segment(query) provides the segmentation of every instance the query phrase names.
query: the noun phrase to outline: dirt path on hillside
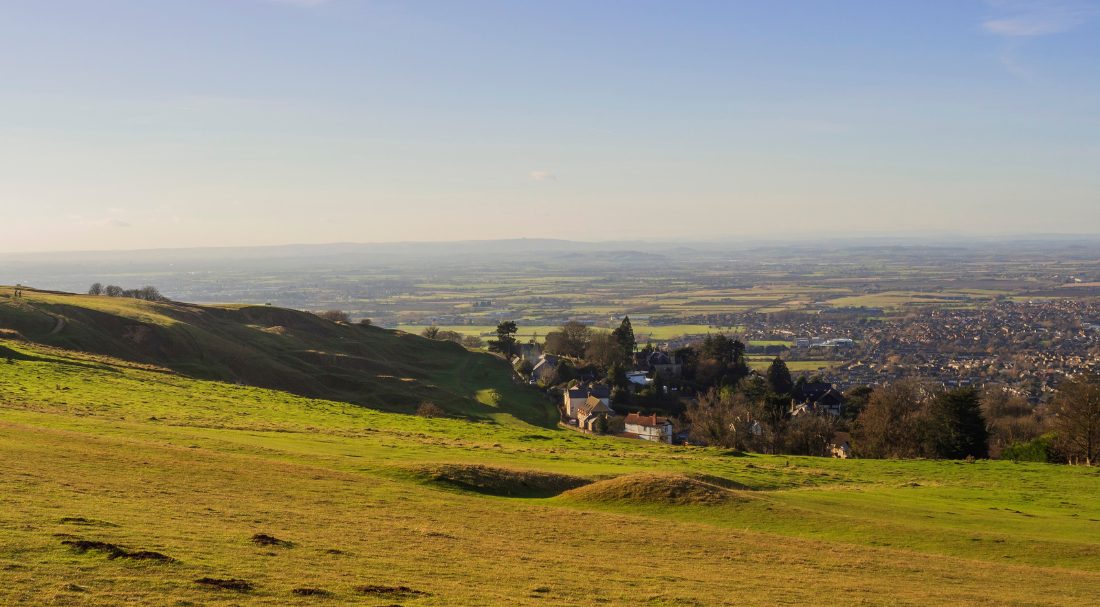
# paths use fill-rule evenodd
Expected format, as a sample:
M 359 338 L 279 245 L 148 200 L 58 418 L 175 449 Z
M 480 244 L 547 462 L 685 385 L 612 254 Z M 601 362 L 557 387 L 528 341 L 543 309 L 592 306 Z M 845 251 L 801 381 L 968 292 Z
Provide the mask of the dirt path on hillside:
M 52 330 L 47 334 L 47 337 L 56 335 L 65 328 L 67 322 L 65 318 L 61 316 L 56 316 L 55 319 L 56 323 Z

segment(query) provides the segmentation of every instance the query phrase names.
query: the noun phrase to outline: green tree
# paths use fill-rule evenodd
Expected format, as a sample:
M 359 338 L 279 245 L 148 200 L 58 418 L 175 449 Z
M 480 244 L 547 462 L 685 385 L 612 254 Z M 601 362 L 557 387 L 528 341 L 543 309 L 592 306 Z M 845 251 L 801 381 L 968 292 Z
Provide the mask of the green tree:
M 424 329 L 421 333 L 423 337 L 434 340 L 438 338 L 440 331 L 439 327 L 433 325 Z
M 700 348 L 699 357 L 703 359 L 713 360 L 722 365 L 727 365 L 733 363 L 733 341 L 724 334 L 718 334 L 716 335 L 707 335 Z
M 979 392 L 972 388 L 961 388 L 937 395 L 928 405 L 924 417 L 923 432 L 926 454 L 930 456 L 948 459 L 962 459 L 967 457 L 984 458 L 988 457 L 989 437 L 985 419 L 982 413 Z
M 777 395 L 785 395 L 789 397 L 792 393 L 794 384 L 789 370 L 782 358 L 776 357 L 772 362 L 768 369 L 766 374 L 768 385 L 770 390 Z
M 497 352 L 509 357 L 516 352 L 516 340 L 515 335 L 518 331 L 517 324 L 513 321 L 501 321 L 496 328 L 497 339 L 488 341 L 488 349 L 493 352 Z
M 652 375 L 652 382 L 651 387 L 655 395 L 659 398 L 664 398 L 666 393 L 666 382 L 659 372 L 654 371 Z
M 708 335 L 699 349 L 699 359 L 695 371 L 695 379 L 703 385 L 716 386 L 734 386 L 750 373 L 745 360 L 745 345 L 739 340 L 730 338 L 722 334 L 717 335 Z
M 607 380 L 610 386 L 626 390 L 629 386 L 629 381 L 627 378 L 625 367 L 620 361 L 615 361 L 609 368 L 607 376 Z
M 633 354 L 636 348 L 637 344 L 635 336 L 629 316 L 625 316 L 619 327 L 612 331 L 612 336 L 619 345 L 623 353 L 624 360 L 628 360 Z
M 1056 461 L 1056 452 L 1055 443 L 1056 437 L 1052 434 L 1045 434 L 1025 442 L 1016 442 L 1004 448 L 1001 454 L 1001 459 L 1011 460 L 1015 462 L 1024 461 L 1048 463 Z
M 845 395 L 845 401 L 842 413 L 842 418 L 848 421 L 854 421 L 864 409 L 873 390 L 870 386 L 862 385 L 850 389 Z M 805 381 L 801 376 L 798 381 Z

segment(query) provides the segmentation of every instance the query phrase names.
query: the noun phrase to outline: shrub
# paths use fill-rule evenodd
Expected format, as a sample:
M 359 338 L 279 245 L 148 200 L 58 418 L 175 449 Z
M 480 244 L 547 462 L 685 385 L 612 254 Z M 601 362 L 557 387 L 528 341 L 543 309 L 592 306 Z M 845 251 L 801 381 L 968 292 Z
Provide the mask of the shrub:
M 1001 454 L 1002 459 L 1009 459 L 1015 462 L 1023 461 L 1048 463 L 1056 460 L 1054 448 L 1055 436 L 1049 433 L 1025 442 L 1016 442 L 1006 447 Z
M 445 417 L 446 413 L 442 408 L 435 404 L 430 402 L 423 402 L 418 407 L 416 411 L 416 415 L 427 418 Z

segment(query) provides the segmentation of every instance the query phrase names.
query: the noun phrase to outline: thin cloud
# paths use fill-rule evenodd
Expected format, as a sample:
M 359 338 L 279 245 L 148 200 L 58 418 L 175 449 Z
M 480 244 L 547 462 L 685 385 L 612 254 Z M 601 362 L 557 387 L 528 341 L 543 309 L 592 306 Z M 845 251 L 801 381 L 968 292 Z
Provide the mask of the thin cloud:
M 69 214 L 64 216 L 64 221 L 72 225 L 77 226 L 99 228 L 127 228 L 133 226 L 130 222 L 118 216 L 119 209 L 110 209 L 110 215 L 97 217 L 89 217 L 78 214 Z
M 110 217 L 90 222 L 90 225 L 100 227 L 123 228 L 131 227 L 131 223 L 116 217 Z
M 998 58 L 1002 66 L 1010 73 L 1023 80 L 1033 80 L 1035 76 L 1034 70 L 1027 65 L 1020 59 L 1018 51 L 1019 44 L 1009 41 L 1000 51 Z
M 553 181 L 557 181 L 557 176 L 551 172 L 544 170 L 534 170 L 529 173 L 529 177 L 533 180 L 538 182 Z
M 1012 38 L 1019 38 L 1043 36 L 1066 32 L 1085 23 L 1100 13 L 1100 6 L 1093 2 L 1086 2 L 1078 0 L 987 0 L 987 4 L 997 13 L 983 21 L 981 25 L 986 32 L 996 35 Z

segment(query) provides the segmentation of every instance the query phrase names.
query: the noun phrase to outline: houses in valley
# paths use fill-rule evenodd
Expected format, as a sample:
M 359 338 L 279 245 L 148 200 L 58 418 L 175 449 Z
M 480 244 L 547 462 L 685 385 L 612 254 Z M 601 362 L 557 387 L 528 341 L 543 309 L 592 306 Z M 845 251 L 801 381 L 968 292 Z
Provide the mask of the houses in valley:
M 576 416 L 578 427 L 586 431 L 604 433 L 610 429 L 616 415 L 614 411 L 605 401 L 590 395 L 578 409 Z
M 631 413 L 624 417 L 618 416 L 612 407 L 610 386 L 602 384 L 585 384 L 571 387 L 563 393 L 563 411 L 566 418 L 580 429 L 589 432 L 611 433 L 626 437 L 659 442 L 672 443 L 673 425 L 670 418 L 638 413 Z
M 666 417 L 660 417 L 655 414 L 649 415 L 643 415 L 639 413 L 631 413 L 624 418 L 624 435 L 631 437 L 656 442 L 672 443 L 673 423 Z
M 577 419 L 579 411 L 588 401 L 591 396 L 610 408 L 611 402 L 611 388 L 604 384 L 588 384 L 574 386 L 564 391 L 564 412 L 566 417 L 572 419 Z
M 845 397 L 832 383 L 821 381 L 796 384 L 792 396 L 792 412 L 796 415 L 803 413 L 828 414 L 834 416 L 842 415 Z
M 534 341 L 526 343 L 521 343 L 516 345 L 516 356 L 520 359 L 534 365 L 538 363 L 543 354 L 543 346 L 537 342 Z
M 667 379 L 681 377 L 683 365 L 671 354 L 663 350 L 648 348 L 634 354 L 633 360 L 635 372 L 646 373 L 651 376 L 655 374 Z
M 538 383 L 543 384 L 552 382 L 556 376 L 560 362 L 557 356 L 544 354 L 539 356 L 533 364 L 530 374 L 530 380 L 534 383 Z
M 847 432 L 836 432 L 827 447 L 827 454 L 839 459 L 846 459 L 850 458 L 852 454 L 851 443 L 851 435 Z

